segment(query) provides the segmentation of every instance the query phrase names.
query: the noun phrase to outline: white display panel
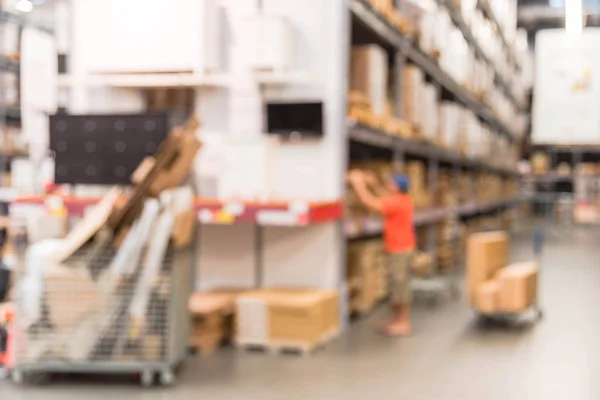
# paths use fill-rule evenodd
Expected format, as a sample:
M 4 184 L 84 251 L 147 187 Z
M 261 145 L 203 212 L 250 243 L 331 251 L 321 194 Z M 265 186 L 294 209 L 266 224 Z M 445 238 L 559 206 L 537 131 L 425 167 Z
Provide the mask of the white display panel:
M 87 73 L 194 72 L 199 73 L 217 69 L 219 55 L 219 14 L 214 0 L 88 0 L 76 0 L 73 20 L 77 27 L 73 40 L 82 42 L 82 62 Z
M 534 93 L 533 125 L 532 142 L 539 144 L 557 144 L 572 145 L 600 143 L 600 29 L 588 29 L 578 36 L 570 36 L 562 29 L 540 31 L 536 37 L 536 71 Z

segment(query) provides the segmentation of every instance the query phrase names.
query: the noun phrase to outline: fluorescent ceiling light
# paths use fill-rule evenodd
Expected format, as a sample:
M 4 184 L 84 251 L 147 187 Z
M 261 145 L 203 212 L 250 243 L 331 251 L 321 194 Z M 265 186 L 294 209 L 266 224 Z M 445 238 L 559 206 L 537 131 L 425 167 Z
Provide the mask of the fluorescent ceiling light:
M 566 12 L 565 19 L 565 27 L 567 34 L 572 35 L 577 35 L 582 33 L 583 27 L 583 17 L 582 0 L 566 0 L 565 3 Z
M 19 11 L 27 13 L 32 11 L 33 9 L 33 3 L 29 0 L 18 0 L 16 4 L 15 3 L 15 8 Z

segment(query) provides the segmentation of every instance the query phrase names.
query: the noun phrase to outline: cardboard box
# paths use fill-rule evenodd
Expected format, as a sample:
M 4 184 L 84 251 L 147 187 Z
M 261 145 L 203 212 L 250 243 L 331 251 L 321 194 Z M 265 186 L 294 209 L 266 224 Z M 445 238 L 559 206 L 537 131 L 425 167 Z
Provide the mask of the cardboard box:
M 480 312 L 486 314 L 492 314 L 498 312 L 500 309 L 500 283 L 496 280 L 491 280 L 486 282 L 485 282 L 478 287 L 476 300 L 475 305 L 476 309 Z
M 467 247 L 467 276 L 469 297 L 471 304 L 475 304 L 479 287 L 483 283 L 491 279 L 498 270 L 505 267 L 508 263 L 508 252 L 509 240 L 508 235 L 504 232 L 498 231 L 496 232 L 490 232 L 473 234 L 469 237 Z
M 242 345 L 255 345 L 286 344 L 312 347 L 339 330 L 339 294 L 335 291 L 313 289 L 307 290 L 283 289 L 267 289 L 242 294 L 238 298 L 236 304 L 237 317 L 236 322 L 236 341 Z
M 424 74 L 422 70 L 415 66 L 405 66 L 402 72 L 402 94 L 403 98 L 402 107 L 402 118 L 408 122 L 414 125 L 417 130 L 422 129 L 421 124 L 424 120 L 422 111 L 424 94 Z
M 208 292 L 196 293 L 191 296 L 188 303 L 188 307 L 192 316 L 192 322 L 189 343 L 190 347 L 197 349 L 201 354 L 209 354 L 215 350 L 222 342 L 229 340 L 233 337 L 235 314 L 235 303 L 236 299 L 242 292 L 238 290 L 223 290 Z
M 511 265 L 498 271 L 496 280 L 499 282 L 499 296 L 500 308 L 505 312 L 520 312 L 525 310 L 535 304 L 537 297 L 538 266 L 536 262 L 524 262 Z
M 356 46 L 352 48 L 350 83 L 350 90 L 364 93 L 368 98 L 371 104 L 373 114 L 377 116 L 381 116 L 385 115 L 386 109 L 388 78 L 388 56 L 385 50 L 376 45 L 365 45 L 363 46 Z

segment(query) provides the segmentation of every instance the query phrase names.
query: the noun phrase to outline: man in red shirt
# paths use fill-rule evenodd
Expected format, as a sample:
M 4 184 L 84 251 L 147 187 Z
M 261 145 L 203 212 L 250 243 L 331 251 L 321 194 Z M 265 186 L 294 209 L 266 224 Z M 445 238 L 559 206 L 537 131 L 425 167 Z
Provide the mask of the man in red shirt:
M 388 262 L 391 279 L 391 298 L 392 318 L 382 329 L 385 334 L 392 336 L 404 336 L 410 334 L 410 306 L 411 302 L 410 271 L 413 253 L 415 249 L 414 219 L 414 205 L 412 199 L 407 195 L 409 182 L 404 175 L 395 175 L 385 191 L 378 196 L 373 194 L 369 188 L 370 178 L 358 169 L 350 172 L 349 179 L 359 199 L 369 208 L 382 214 L 384 221 L 384 237 L 385 247 L 388 254 Z

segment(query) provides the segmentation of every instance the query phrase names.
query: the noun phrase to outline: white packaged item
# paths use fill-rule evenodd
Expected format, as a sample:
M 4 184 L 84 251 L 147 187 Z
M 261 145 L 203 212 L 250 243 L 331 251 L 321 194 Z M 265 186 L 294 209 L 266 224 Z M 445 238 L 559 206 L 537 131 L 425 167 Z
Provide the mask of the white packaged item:
M 57 239 L 62 238 L 67 234 L 68 226 L 68 219 L 67 215 L 51 215 L 45 207 L 40 207 L 31 210 L 27 216 L 27 231 L 29 243 L 35 243 L 45 239 Z
M 21 305 L 20 310 L 19 321 L 23 324 L 21 328 L 26 329 L 33 324 L 38 321 L 41 316 L 41 300 L 43 288 L 42 277 L 44 269 L 54 266 L 50 261 L 52 256 L 62 245 L 62 240 L 56 239 L 47 239 L 28 246 L 25 257 L 25 274 L 17 288 L 17 298 Z
M 163 263 L 171 234 L 171 229 L 173 222 L 173 215 L 168 211 L 164 211 L 159 217 L 151 229 L 151 236 L 146 250 L 143 269 L 142 268 L 141 276 L 136 286 L 133 299 L 130 308 L 130 312 L 133 318 L 137 320 L 143 320 L 146 312 L 151 290 L 155 281 L 160 273 L 160 269 Z
M 126 73 L 179 72 L 202 73 L 218 69 L 222 44 L 220 32 L 221 16 L 215 0 L 126 0 L 75 0 L 73 6 L 74 13 L 72 20 L 75 25 L 73 37 L 77 39 L 78 45 L 76 51 L 82 62 L 85 70 L 90 73 Z
M 474 16 L 477 4 L 477 0 L 461 0 L 460 4 L 461 10 L 461 12 L 463 19 L 467 25 L 470 25 Z
M 293 69 L 293 31 L 290 23 L 285 17 L 258 13 L 259 14 L 248 15 L 241 19 L 241 27 L 238 31 L 238 36 L 234 43 L 235 48 L 240 64 L 244 66 L 246 70 L 253 71 L 287 71 Z
M 462 123 L 462 119 L 463 109 L 454 103 L 447 102 L 443 102 L 440 107 L 441 138 L 446 145 L 452 148 L 456 149 L 460 146 Z
M 433 85 L 425 83 L 423 87 L 423 97 L 422 95 L 423 102 L 420 108 L 422 110 L 420 113 L 421 117 L 420 126 L 421 126 L 423 135 L 428 139 L 434 141 L 437 136 L 439 128 L 438 94 L 439 95 L 437 88 Z
M 219 180 L 218 197 L 222 200 L 241 200 L 268 201 L 271 195 L 272 187 L 273 155 L 279 145 L 279 138 L 264 135 L 258 138 L 250 138 L 234 136 L 228 137 L 224 152 L 223 162 Z
M 226 147 L 225 138 L 226 132 L 221 132 L 205 131 L 201 129 L 199 136 L 203 144 L 194 161 L 193 168 L 193 174 L 194 188 L 197 195 L 201 197 L 212 198 L 217 198 L 219 194 L 218 192 L 220 175 L 223 167 L 223 161 Z
M 448 42 L 450 33 L 453 26 L 450 18 L 445 7 L 439 7 L 435 12 L 435 16 L 434 43 L 434 48 L 442 53 L 448 48 L 449 44 Z
M 26 158 L 15 158 L 11 163 L 11 177 L 12 187 L 19 192 L 25 194 L 32 194 L 41 192 L 45 184 L 54 181 L 54 160 L 49 158 L 44 160 L 38 164 Z

